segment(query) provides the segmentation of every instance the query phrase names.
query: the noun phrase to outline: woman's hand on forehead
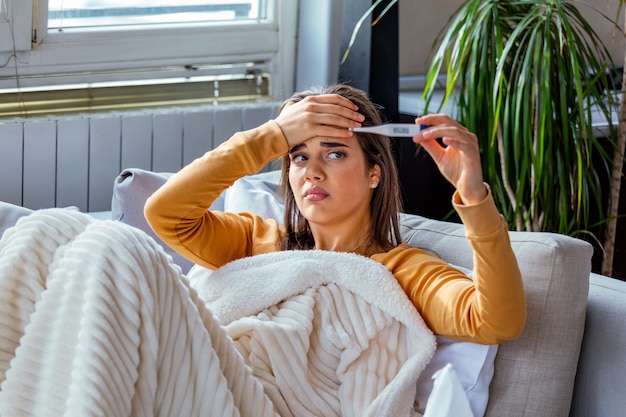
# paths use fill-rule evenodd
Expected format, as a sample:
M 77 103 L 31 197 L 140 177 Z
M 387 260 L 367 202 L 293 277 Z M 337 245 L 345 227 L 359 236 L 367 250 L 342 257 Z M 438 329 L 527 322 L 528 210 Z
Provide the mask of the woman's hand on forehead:
M 365 117 L 358 112 L 358 107 L 346 98 L 336 94 L 316 95 L 309 96 L 298 102 L 288 103 L 275 120 L 282 130 L 290 148 L 316 136 L 342 138 L 351 137 L 354 133 L 348 130 L 352 127 L 360 127 Z

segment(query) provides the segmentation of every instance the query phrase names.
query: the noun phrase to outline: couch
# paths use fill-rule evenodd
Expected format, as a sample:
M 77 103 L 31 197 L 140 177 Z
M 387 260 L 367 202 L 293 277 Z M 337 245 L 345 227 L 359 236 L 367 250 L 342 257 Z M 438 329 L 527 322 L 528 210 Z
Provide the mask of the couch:
M 531 416 L 610 417 L 624 415 L 626 408 L 626 393 L 623 387 L 623 378 L 626 373 L 626 356 L 619 349 L 626 346 L 626 282 L 591 273 L 592 246 L 583 241 L 562 235 L 547 233 L 510 232 L 511 241 L 522 271 L 527 299 L 528 317 L 526 328 L 519 338 L 498 346 L 488 384 L 489 395 L 485 416 Z M 401 234 L 410 245 L 428 249 L 452 264 L 471 269 L 472 253 L 460 224 L 429 219 L 415 215 L 403 214 L 401 218 Z M 143 217 L 143 204 L 148 196 L 167 179 L 169 173 L 155 173 L 138 169 L 123 170 L 115 181 L 111 213 L 104 215 L 142 229 L 155 238 Z M 249 176 L 238 181 L 213 204 L 212 208 L 233 211 L 252 211 L 267 217 L 279 217 L 283 207 L 274 194 L 278 176 L 277 172 L 267 172 Z M 30 210 L 0 203 L 0 233 Z M 193 268 L 192 264 L 166 248 L 176 263 L 187 273 Z

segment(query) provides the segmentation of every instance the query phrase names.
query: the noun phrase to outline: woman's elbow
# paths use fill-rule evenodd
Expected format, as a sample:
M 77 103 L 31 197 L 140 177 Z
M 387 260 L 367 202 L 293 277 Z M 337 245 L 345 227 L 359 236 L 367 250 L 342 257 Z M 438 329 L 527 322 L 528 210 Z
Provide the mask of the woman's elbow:
M 159 215 L 158 202 L 157 200 L 156 202 L 153 195 L 147 198 L 143 209 L 143 213 L 144 217 L 150 226 L 152 227 L 152 223 L 158 222 Z
M 526 326 L 526 307 L 509 315 L 508 316 L 505 322 L 496 327 L 489 326 L 488 334 L 489 344 L 499 344 L 516 339 L 522 334 Z
M 154 194 L 147 198 L 143 210 L 143 214 L 146 221 L 150 227 L 159 237 L 163 238 L 172 233 L 173 229 L 166 214 L 166 208 L 164 205 L 165 203 L 158 195 Z

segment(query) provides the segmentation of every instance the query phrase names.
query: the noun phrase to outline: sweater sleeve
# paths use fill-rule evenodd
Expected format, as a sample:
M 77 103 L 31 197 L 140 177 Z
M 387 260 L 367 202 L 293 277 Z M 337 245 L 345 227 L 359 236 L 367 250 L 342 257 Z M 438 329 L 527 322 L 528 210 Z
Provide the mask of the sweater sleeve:
M 462 206 L 456 194 L 453 203 L 465 226 L 466 235 L 473 250 L 474 265 L 472 279 L 442 260 L 424 251 L 403 245 L 387 253 L 381 261 L 392 271 L 415 305 L 429 327 L 437 334 L 454 339 L 489 344 L 500 343 L 517 337 L 524 329 L 526 318 L 526 306 L 522 280 L 517 261 L 511 247 L 507 230 L 502 217 L 497 211 L 490 192 L 488 196 L 481 204 Z
M 226 213 L 208 210 L 213 201 L 239 178 L 258 171 L 269 162 L 287 152 L 287 143 L 278 125 L 272 120 L 257 128 L 236 134 L 227 141 L 186 166 L 174 175 L 147 200 L 144 211 L 147 221 L 156 234 L 167 244 L 183 256 L 195 263 L 214 269 L 232 260 L 259 253 L 276 250 L 280 241 L 280 229 L 273 220 L 266 220 L 249 213 Z

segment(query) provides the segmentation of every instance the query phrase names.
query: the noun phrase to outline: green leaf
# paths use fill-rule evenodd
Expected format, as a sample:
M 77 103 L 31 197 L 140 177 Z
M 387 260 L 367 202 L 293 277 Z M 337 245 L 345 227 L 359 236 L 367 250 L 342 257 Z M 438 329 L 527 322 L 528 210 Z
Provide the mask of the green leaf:
M 364 14 L 360 17 L 355 26 L 352 33 L 347 47 L 339 64 L 343 64 L 347 59 L 356 40 L 358 33 L 364 22 L 373 12 L 384 0 L 376 0 L 376 2 L 372 4 Z M 397 3 L 397 0 L 387 0 L 389 2 L 377 18 L 372 22 L 372 27 L 390 10 L 393 5 Z

